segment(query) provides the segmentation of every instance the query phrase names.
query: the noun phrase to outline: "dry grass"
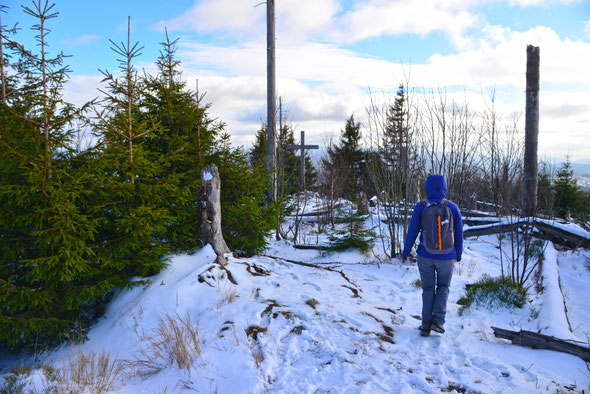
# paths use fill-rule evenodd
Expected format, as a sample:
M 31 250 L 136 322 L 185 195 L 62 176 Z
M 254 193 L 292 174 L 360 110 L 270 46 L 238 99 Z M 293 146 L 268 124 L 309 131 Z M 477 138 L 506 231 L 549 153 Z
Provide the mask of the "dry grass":
M 117 360 L 111 358 L 110 353 L 104 350 L 98 353 L 92 351 L 86 352 L 82 348 L 78 348 L 64 358 L 61 366 L 57 367 L 51 364 L 44 365 L 42 368 L 43 374 L 43 393 L 105 393 L 113 390 L 116 381 L 123 372 L 123 365 Z
M 158 373 L 163 370 L 174 365 L 181 370 L 186 370 L 189 374 L 192 367 L 200 358 L 201 354 L 201 350 L 198 325 L 193 323 L 189 314 L 184 318 L 176 314 L 167 314 L 159 318 L 157 327 L 153 330 L 151 334 L 140 338 L 143 343 L 135 355 L 135 360 L 128 361 L 128 365 L 140 376 L 144 378 Z
M 237 296 L 235 287 L 231 286 L 229 289 L 225 288 L 221 290 L 221 304 L 219 305 L 229 304 L 233 303 L 235 300 Z
M 27 392 L 26 389 L 29 384 L 29 378 L 31 374 L 32 370 L 32 366 L 23 363 L 11 368 L 10 373 L 7 373 L 0 377 L 0 394 L 18 394 Z
M 117 360 L 111 358 L 110 353 L 104 350 L 98 353 L 91 351 L 87 352 L 80 346 L 67 353 L 60 362 L 37 365 L 35 371 L 42 372 L 41 379 L 35 382 L 30 379 L 33 369 L 29 366 L 21 367 L 4 377 L 4 381 L 0 386 L 0 393 L 4 394 L 29 393 L 43 393 L 56 394 L 67 393 L 71 394 L 86 393 L 105 393 L 114 391 L 116 381 L 122 375 L 123 365 Z

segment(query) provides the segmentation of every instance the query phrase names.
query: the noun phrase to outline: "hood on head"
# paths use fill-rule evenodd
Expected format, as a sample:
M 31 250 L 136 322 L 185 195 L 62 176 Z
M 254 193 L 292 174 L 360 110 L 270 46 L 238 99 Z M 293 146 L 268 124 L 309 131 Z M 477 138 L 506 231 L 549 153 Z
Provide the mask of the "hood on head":
M 443 175 L 431 175 L 426 178 L 425 184 L 425 191 L 426 195 L 429 200 L 441 200 L 446 198 L 447 183 Z

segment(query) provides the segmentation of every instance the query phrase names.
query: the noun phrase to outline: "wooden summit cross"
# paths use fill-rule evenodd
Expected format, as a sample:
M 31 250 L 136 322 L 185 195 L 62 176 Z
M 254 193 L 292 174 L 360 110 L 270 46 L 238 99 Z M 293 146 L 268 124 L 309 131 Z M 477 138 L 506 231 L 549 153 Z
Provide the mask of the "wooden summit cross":
M 304 131 L 301 131 L 301 141 L 300 145 L 287 145 L 287 150 L 297 150 L 297 149 L 301 150 L 301 191 L 305 191 L 305 149 L 319 149 L 319 145 L 305 145 Z

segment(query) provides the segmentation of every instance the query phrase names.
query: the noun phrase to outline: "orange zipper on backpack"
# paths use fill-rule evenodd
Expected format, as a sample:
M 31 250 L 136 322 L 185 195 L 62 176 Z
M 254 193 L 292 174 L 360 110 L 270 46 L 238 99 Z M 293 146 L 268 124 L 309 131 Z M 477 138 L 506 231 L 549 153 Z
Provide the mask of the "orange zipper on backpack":
M 438 242 L 439 250 L 442 250 L 442 244 L 441 227 L 441 218 L 439 214 L 438 216 Z

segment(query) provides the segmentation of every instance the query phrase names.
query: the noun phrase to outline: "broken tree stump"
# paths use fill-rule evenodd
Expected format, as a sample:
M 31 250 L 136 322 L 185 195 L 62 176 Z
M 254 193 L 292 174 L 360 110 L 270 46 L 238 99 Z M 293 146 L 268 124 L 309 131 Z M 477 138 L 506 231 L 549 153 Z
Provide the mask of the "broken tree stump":
M 217 256 L 216 262 L 224 266 L 226 262 L 224 254 L 230 251 L 223 237 L 221 226 L 220 186 L 221 182 L 216 164 L 211 164 L 204 167 L 201 171 L 201 177 L 203 181 L 201 192 L 201 222 L 200 226 L 201 234 L 205 243 L 210 243 Z
M 574 344 L 570 342 L 550 336 L 545 335 L 529 331 L 523 330 L 519 332 L 503 329 L 495 327 L 491 327 L 494 331 L 496 337 L 510 340 L 513 344 L 521 346 L 528 347 L 535 349 L 544 349 L 567 353 L 580 357 L 586 362 L 590 362 L 590 348 L 583 346 Z
M 366 193 L 362 192 L 362 191 L 357 194 L 357 213 L 361 215 L 365 215 L 369 214 L 369 203 L 366 194 Z

